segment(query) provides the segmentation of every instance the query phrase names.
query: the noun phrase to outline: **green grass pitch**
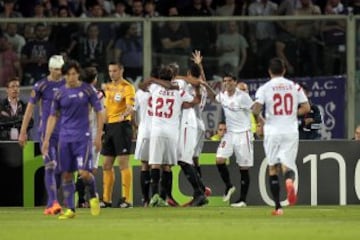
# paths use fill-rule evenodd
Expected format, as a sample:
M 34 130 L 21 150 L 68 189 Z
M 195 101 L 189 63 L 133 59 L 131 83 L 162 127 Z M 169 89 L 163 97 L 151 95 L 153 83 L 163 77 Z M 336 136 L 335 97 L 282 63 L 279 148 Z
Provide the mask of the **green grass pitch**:
M 58 220 L 56 216 L 42 216 L 43 208 L 0 208 L 0 240 L 6 240 L 19 239 L 40 240 L 44 239 L 49 240 L 77 239 L 92 240 L 112 240 L 119 239 L 126 240 L 133 239 L 146 240 L 150 239 L 189 240 L 197 239 L 236 240 L 252 239 L 256 240 L 261 239 L 290 240 L 297 239 L 301 240 L 360 239 L 360 206 L 324 206 L 318 207 L 297 206 L 284 208 L 284 216 L 271 216 L 272 207 L 249 207 L 245 208 L 215 207 L 189 208 L 144 208 L 122 209 L 102 209 L 101 215 L 96 217 L 91 216 L 89 209 L 78 209 L 76 218 L 67 220 Z

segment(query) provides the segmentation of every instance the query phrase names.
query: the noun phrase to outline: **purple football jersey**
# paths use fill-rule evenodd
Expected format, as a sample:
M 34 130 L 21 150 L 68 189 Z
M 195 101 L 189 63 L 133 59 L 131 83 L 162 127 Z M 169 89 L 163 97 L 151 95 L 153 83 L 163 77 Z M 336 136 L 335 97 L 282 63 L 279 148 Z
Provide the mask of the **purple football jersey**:
M 61 87 L 55 95 L 53 103 L 51 109 L 51 115 L 55 115 L 58 111 L 60 115 L 60 126 L 61 130 L 59 135 L 61 142 L 76 142 L 85 140 L 87 138 L 91 137 L 90 123 L 89 118 L 89 114 L 92 106 L 96 112 L 102 111 L 102 107 L 96 93 L 91 85 L 82 82 L 80 86 L 71 88 L 65 86 Z
M 50 114 L 51 106 L 55 94 L 61 87 L 65 85 L 65 80 L 63 79 L 59 81 L 51 81 L 46 78 L 43 78 L 34 85 L 30 97 L 29 102 L 35 105 L 40 101 L 39 112 L 40 118 L 39 129 L 38 129 L 42 137 L 45 133 L 47 120 Z M 52 136 L 57 136 L 59 133 L 59 122 L 55 128 L 53 132 Z

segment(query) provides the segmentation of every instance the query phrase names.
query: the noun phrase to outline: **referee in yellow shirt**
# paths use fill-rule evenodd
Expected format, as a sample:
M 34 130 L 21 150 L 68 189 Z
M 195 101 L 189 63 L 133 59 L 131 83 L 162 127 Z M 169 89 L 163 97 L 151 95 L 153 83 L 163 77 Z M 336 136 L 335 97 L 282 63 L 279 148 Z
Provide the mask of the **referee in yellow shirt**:
M 106 84 L 104 90 L 106 96 L 104 101 L 106 121 L 105 133 L 103 141 L 102 152 L 101 152 L 104 157 L 103 168 L 103 198 L 102 207 L 111 207 L 112 203 L 112 193 L 115 180 L 115 176 L 113 168 L 114 161 L 117 157 L 121 174 L 122 192 L 122 198 L 119 203 L 118 207 L 125 208 L 132 207 L 130 193 L 132 182 L 132 173 L 129 167 L 129 157 L 132 141 L 132 135 L 131 116 L 133 109 L 135 97 L 135 87 L 123 78 L 124 66 L 119 63 L 109 63 L 108 68 L 109 75 L 111 82 Z

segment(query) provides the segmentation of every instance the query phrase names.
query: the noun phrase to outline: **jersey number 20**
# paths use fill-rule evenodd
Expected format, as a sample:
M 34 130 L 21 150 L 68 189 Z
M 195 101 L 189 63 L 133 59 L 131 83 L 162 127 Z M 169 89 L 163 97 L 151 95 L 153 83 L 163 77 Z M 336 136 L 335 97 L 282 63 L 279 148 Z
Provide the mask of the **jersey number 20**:
M 273 95 L 273 99 L 274 103 L 273 109 L 274 115 L 291 115 L 293 111 L 293 97 L 290 93 L 286 93 L 283 97 L 281 94 L 277 93 Z

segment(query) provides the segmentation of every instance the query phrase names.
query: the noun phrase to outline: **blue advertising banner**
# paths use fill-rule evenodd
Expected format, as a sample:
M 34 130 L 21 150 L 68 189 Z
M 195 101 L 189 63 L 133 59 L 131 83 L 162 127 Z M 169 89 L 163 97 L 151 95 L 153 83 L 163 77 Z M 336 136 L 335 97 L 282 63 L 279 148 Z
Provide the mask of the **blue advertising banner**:
M 345 94 L 346 76 L 330 76 L 328 77 L 301 78 L 291 79 L 295 81 L 306 84 L 309 89 L 309 97 L 312 102 L 318 106 L 323 117 L 323 126 L 321 130 L 321 139 L 337 139 L 345 137 Z M 207 128 L 207 137 L 208 137 L 215 133 L 217 124 L 221 117 L 221 106 L 218 104 L 209 102 L 204 110 L 203 117 Z M 256 90 L 269 79 L 251 79 L 249 80 L 244 80 L 248 85 L 250 94 L 253 100 Z M 215 80 L 208 83 L 217 91 L 221 91 L 221 80 Z

